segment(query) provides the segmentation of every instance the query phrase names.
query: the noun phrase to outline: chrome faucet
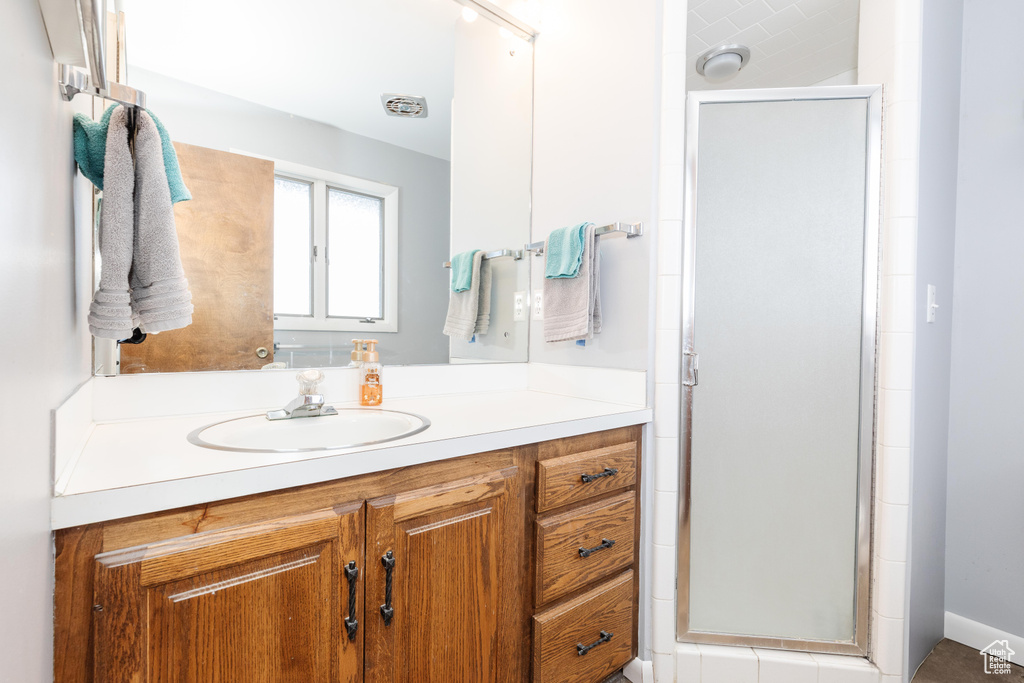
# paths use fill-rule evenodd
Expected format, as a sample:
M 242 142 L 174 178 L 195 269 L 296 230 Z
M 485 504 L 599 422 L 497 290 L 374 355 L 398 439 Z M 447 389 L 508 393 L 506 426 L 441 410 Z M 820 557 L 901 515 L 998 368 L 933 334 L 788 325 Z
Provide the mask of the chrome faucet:
M 325 379 L 321 370 L 306 370 L 296 375 L 299 385 L 299 396 L 292 400 L 283 409 L 267 411 L 266 416 L 268 420 L 278 420 L 320 416 L 337 415 L 337 411 L 331 406 L 324 406 L 324 396 L 318 391 L 318 385 Z

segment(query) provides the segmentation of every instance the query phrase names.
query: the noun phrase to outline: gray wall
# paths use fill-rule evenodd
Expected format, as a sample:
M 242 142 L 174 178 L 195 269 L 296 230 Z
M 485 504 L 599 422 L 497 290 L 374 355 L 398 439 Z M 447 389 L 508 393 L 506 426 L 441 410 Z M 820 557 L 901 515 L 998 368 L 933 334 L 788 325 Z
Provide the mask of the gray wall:
M 949 430 L 949 397 L 953 256 L 956 204 L 963 0 L 938 0 L 924 4 L 923 25 L 919 196 L 916 299 L 918 303 L 915 342 L 914 406 L 911 460 L 911 522 L 907 624 L 909 645 L 906 661 L 911 675 L 943 635 L 944 621 L 947 438 Z M 940 308 L 934 324 L 925 323 L 926 285 L 936 285 Z
M 1024 73 L 1024 45 L 1019 34 L 1024 22 L 1024 4 L 1016 0 L 965 0 L 963 21 L 964 27 L 953 315 L 946 552 L 946 611 L 1024 637 L 1024 428 L 1024 313 Z
M 446 363 L 448 359 L 448 339 L 441 333 L 448 304 L 448 273 L 440 264 L 448 259 L 449 227 L 450 162 L 393 145 L 133 67 L 129 72 L 131 84 L 147 92 L 149 106 L 157 113 L 175 141 L 224 150 L 239 150 L 389 184 L 400 187 L 398 273 L 399 333 L 367 332 L 285 332 L 274 335 L 281 343 L 335 344 L 341 351 L 333 358 L 305 356 L 299 364 L 348 364 L 351 337 L 372 335 L 381 340 L 381 360 L 386 364 Z
M 90 337 L 83 323 L 90 290 L 76 286 L 76 272 L 88 280 L 89 234 L 86 221 L 77 232 L 73 218 L 74 169 L 71 134 L 71 108 L 59 98 L 56 73 L 36 0 L 4 0 L 0 5 L 0 60 L 5 72 L 5 106 L 0 107 L 0 206 L 4 207 L 0 225 L 0 315 L 4 334 L 0 336 L 0 357 L 5 359 L 0 397 L 0 433 L 4 438 L 0 456 L 0 575 L 0 680 L 35 683 L 52 680 L 52 595 L 53 572 L 49 517 L 51 482 L 50 429 L 52 410 L 89 376 Z

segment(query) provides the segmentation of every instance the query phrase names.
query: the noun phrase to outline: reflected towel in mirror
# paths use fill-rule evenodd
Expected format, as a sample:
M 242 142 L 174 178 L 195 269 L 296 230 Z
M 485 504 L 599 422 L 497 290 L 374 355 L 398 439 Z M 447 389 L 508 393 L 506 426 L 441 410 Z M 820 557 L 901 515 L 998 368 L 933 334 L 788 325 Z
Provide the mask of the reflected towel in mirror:
M 473 255 L 471 263 L 471 279 L 469 288 L 465 291 L 451 292 L 448 311 L 443 333 L 457 339 L 470 340 L 476 334 L 484 334 L 489 330 L 491 273 L 489 264 L 483 258 L 484 252 L 476 251 Z M 454 257 L 452 264 L 454 269 L 455 264 Z
M 463 292 L 470 289 L 474 268 L 474 256 L 481 250 L 471 250 L 454 255 L 451 259 L 451 292 Z

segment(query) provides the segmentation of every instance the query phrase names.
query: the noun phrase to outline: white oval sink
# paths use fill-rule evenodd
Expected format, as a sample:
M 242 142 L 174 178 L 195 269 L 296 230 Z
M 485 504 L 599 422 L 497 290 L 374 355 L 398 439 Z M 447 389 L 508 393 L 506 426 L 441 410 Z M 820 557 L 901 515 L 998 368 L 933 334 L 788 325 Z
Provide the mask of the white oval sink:
M 277 420 L 268 420 L 264 414 L 226 420 L 196 429 L 187 436 L 190 443 L 207 448 L 229 451 L 275 453 L 333 450 L 376 444 L 406 437 L 423 431 L 430 426 L 430 421 L 424 417 L 410 413 L 382 409 L 340 408 L 336 415 Z

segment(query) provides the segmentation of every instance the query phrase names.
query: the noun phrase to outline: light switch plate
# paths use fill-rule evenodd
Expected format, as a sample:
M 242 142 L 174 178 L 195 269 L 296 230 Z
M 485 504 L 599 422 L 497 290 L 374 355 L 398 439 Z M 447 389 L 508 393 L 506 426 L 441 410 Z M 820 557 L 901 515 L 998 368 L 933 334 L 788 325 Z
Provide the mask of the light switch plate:
M 532 307 L 532 318 L 535 320 L 543 320 L 543 289 L 534 289 L 531 307 Z
M 514 292 L 513 315 L 513 321 L 525 321 L 527 318 L 526 312 L 527 296 L 527 292 L 523 291 Z
M 932 285 L 927 285 L 926 316 L 926 323 L 934 323 L 936 318 L 936 311 L 939 307 L 936 301 L 936 286 Z

